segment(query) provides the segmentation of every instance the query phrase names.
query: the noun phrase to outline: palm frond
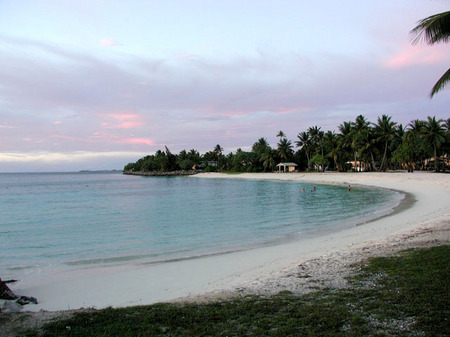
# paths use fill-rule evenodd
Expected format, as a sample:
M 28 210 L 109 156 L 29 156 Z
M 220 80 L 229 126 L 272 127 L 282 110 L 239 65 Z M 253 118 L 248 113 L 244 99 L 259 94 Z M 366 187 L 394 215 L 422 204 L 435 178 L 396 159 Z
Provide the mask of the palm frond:
M 450 80 L 450 67 L 441 77 L 436 83 L 433 87 L 430 93 L 430 98 L 434 98 L 432 97 L 438 92 L 445 87 L 445 86 Z
M 430 45 L 441 42 L 447 42 L 450 38 L 450 11 L 436 14 L 419 21 L 417 26 L 409 32 L 413 35 L 412 43 L 417 44 L 423 40 Z

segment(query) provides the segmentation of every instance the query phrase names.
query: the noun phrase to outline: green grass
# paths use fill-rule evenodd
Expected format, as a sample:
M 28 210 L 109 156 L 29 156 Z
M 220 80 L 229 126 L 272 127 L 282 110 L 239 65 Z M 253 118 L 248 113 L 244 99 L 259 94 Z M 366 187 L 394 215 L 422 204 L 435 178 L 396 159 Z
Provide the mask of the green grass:
M 428 249 L 408 250 L 394 257 L 372 259 L 363 265 L 355 277 L 349 280 L 350 286 L 345 289 L 325 289 L 308 295 L 298 296 L 286 292 L 270 297 L 247 297 L 205 304 L 164 304 L 116 309 L 106 309 L 88 313 L 77 313 L 70 319 L 47 324 L 42 332 L 32 331 L 25 332 L 29 336 L 229 336 L 450 336 L 450 246 L 441 246 Z

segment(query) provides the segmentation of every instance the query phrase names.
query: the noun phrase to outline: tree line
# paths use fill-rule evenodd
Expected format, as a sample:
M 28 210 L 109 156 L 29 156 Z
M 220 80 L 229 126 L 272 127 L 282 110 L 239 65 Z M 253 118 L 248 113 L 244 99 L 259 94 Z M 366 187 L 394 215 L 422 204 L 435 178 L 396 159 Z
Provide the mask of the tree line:
M 425 120 L 415 119 L 405 126 L 394 122 L 390 116 L 382 115 L 373 124 L 362 115 L 358 115 L 355 120 L 341 123 L 338 127 L 338 132 L 321 130 L 321 127 L 313 126 L 299 133 L 294 141 L 288 139 L 283 130 L 277 133 L 279 140 L 276 148 L 272 148 L 265 137 L 257 139 L 249 152 L 239 149 L 234 153 L 223 154 L 223 149 L 219 144 L 212 150 L 201 155 L 197 150 L 192 149 L 188 152 L 184 149 L 178 154 L 174 154 L 165 146 L 165 151 L 159 150 L 153 155 L 149 155 L 125 166 L 123 171 L 162 171 L 193 170 L 232 172 L 273 172 L 279 162 L 294 162 L 299 170 L 333 171 L 381 171 L 397 169 L 412 170 L 426 170 L 445 171 L 448 166 L 448 155 L 450 147 L 450 118 L 445 120 L 429 117 Z

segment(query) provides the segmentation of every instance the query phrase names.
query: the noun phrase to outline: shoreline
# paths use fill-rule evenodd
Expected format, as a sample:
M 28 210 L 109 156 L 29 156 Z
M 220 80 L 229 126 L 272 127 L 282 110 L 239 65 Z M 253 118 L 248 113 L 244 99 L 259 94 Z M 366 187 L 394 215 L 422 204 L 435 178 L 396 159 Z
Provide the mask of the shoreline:
M 410 208 L 402 208 L 403 201 L 399 204 L 399 209 L 385 216 L 339 232 L 299 242 L 293 242 L 189 260 L 157 265 L 120 266 L 91 271 L 86 275 L 84 271 L 65 274 L 60 280 L 54 280 L 35 286 L 31 285 L 25 286 L 19 282 L 10 288 L 17 294 L 37 297 L 41 304 L 24 306 L 24 311 L 60 311 L 84 308 L 118 307 L 148 304 L 164 301 L 198 301 L 250 294 L 274 294 L 284 290 L 301 293 L 318 284 L 341 284 L 347 266 L 362 260 L 373 254 L 400 250 L 414 242 L 422 244 L 426 242 L 437 244 L 441 242 L 450 242 L 450 214 L 447 210 L 450 205 L 450 175 L 423 172 L 409 173 L 279 173 L 230 175 L 213 173 L 204 173 L 189 177 L 189 179 L 203 178 L 254 179 L 287 180 L 303 182 L 364 185 L 398 190 L 415 198 Z M 305 274 L 311 277 L 298 277 Z

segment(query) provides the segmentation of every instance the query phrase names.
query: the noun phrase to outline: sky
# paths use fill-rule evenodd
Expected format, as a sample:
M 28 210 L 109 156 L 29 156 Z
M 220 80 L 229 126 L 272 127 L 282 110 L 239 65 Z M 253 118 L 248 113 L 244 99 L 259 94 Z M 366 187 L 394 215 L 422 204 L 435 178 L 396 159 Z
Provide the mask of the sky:
M 335 132 L 340 123 L 354 120 L 360 113 L 373 123 L 383 114 L 391 116 L 393 121 L 406 125 L 414 119 L 449 118 L 450 88 L 445 88 L 431 100 L 428 95 L 435 82 L 449 67 L 450 43 L 431 46 L 421 43 L 412 45 L 410 31 L 420 19 L 450 9 L 449 0 L 342 0 L 338 1 L 322 0 L 309 1 L 295 0 L 163 0 L 159 1 L 143 0 L 0 0 L 0 172 L 63 171 L 121 169 L 127 164 L 167 146 L 173 153 L 193 149 L 205 154 L 220 143 L 226 153 L 249 149 L 262 136 L 276 148 L 278 131 L 282 130 L 290 141 L 295 142 L 299 133 L 314 125 Z

